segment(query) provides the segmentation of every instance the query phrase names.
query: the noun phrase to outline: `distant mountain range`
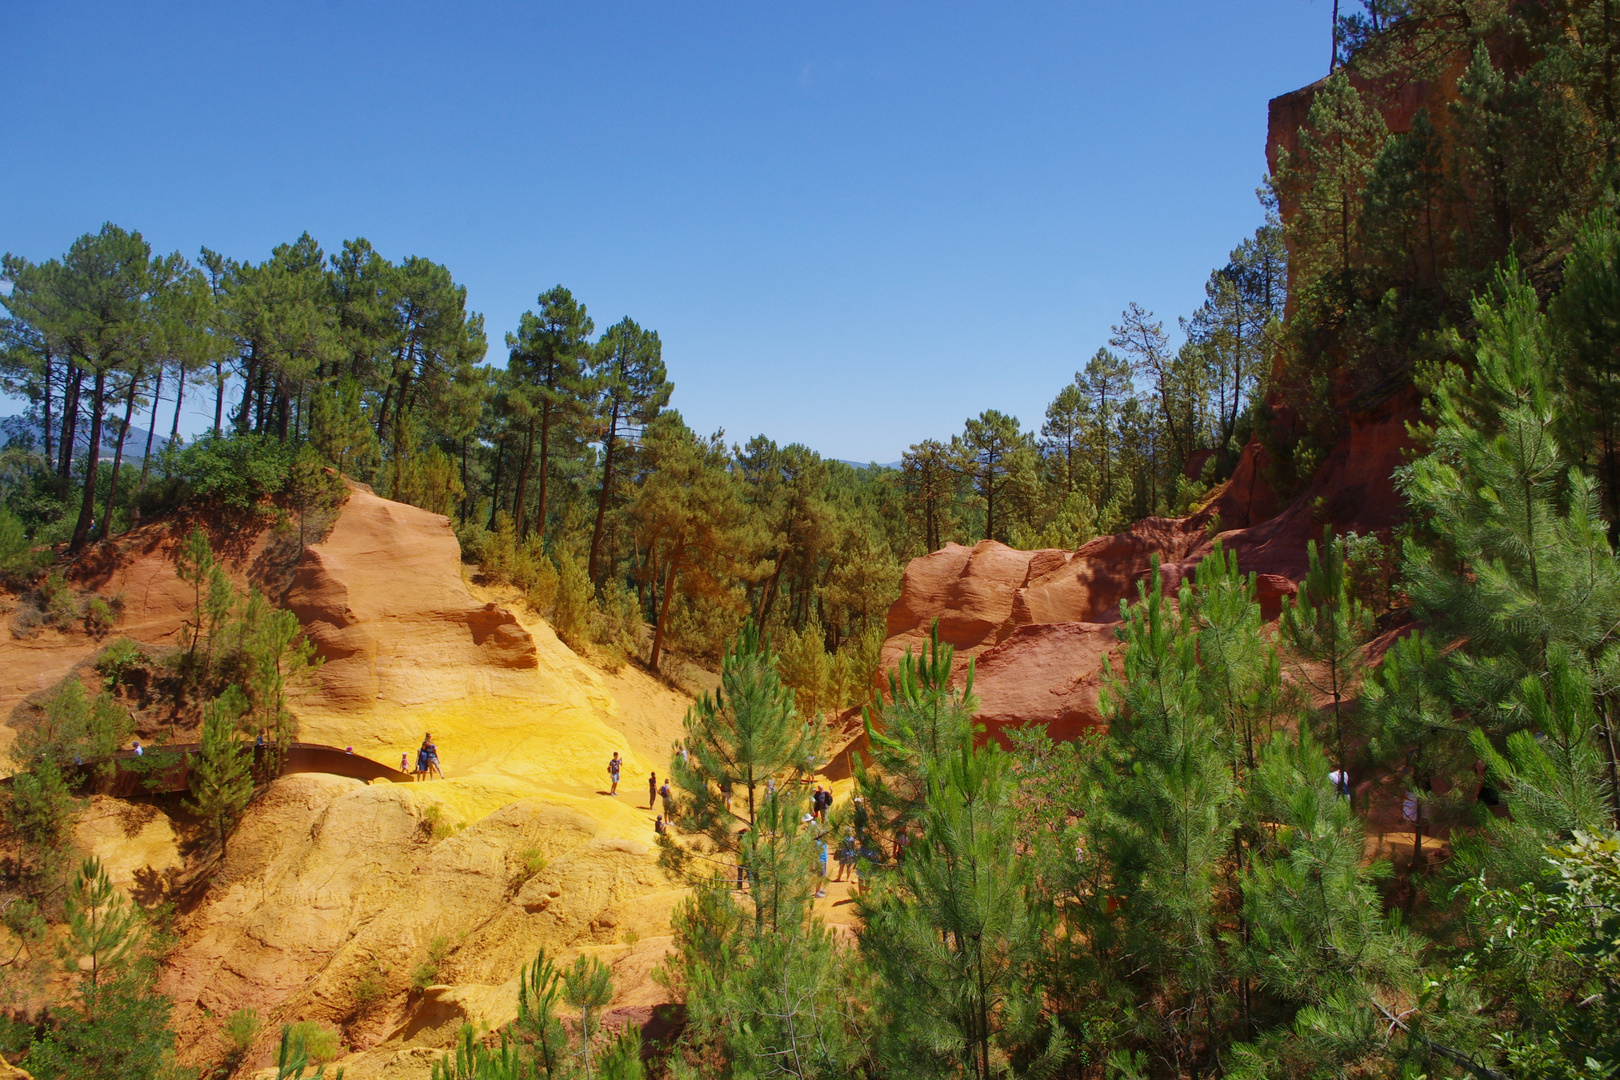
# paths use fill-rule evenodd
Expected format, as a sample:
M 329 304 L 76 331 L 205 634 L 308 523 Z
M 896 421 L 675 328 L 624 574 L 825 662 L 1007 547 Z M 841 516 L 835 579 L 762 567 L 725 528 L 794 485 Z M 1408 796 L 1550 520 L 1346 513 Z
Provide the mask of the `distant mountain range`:
M 848 459 L 836 459 L 855 468 L 866 468 L 872 466 L 882 469 L 888 469 L 899 470 L 902 466 L 902 462 L 898 461 L 887 463 L 878 463 L 857 461 Z
M 43 448 L 43 431 L 38 421 L 25 416 L 15 415 L 0 418 L 0 447 L 16 442 L 38 448 Z M 148 430 L 131 425 L 124 446 L 124 460 L 138 462 L 143 458 L 148 434 Z M 102 457 L 109 457 L 116 452 L 117 444 L 116 422 L 104 422 L 102 434 Z M 86 453 L 89 447 L 88 428 L 82 423 L 76 438 L 75 456 Z M 154 451 L 161 445 L 165 437 L 159 436 L 153 440 Z

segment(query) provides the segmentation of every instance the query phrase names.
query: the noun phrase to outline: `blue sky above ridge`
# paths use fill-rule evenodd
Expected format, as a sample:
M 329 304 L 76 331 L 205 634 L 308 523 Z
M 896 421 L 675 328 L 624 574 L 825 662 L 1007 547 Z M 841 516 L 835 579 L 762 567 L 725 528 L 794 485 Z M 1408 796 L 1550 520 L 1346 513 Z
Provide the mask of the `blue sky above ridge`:
M 825 4 L 386 5 L 337 0 L 311 4 L 39 4 L 0 0 L 0 62 L 8 73 L 8 108 L 0 113 L 0 248 L 44 259 L 107 219 L 142 231 L 156 248 L 194 255 L 202 244 L 251 260 L 307 229 L 329 250 L 364 235 L 391 259 L 417 253 L 447 264 L 489 323 L 492 362 L 505 362 L 502 337 L 540 292 L 559 282 L 575 290 L 602 329 L 627 314 L 660 332 L 680 409 L 696 429 L 803 442 L 828 456 L 889 462 L 922 437 L 949 437 L 969 414 L 998 407 L 1036 428 L 1047 401 L 1101 343 L 1126 302 L 1138 300 L 1172 325 L 1199 302 L 1205 277 L 1258 222 L 1267 101 L 1324 74 L 1330 5 L 1324 0 L 987 5 Z

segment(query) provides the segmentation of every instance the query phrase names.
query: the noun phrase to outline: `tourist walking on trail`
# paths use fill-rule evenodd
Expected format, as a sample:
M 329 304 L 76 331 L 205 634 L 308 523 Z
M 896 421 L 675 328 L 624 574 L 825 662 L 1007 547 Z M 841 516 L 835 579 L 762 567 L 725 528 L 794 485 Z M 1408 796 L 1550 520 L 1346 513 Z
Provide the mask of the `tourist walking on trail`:
M 431 778 L 432 774 L 437 773 L 438 777 L 444 779 L 444 774 L 440 764 L 436 745 L 432 741 L 430 733 L 425 733 L 424 740 L 419 752 L 419 762 L 425 779 Z
M 841 843 L 837 852 L 838 872 L 835 880 L 844 882 L 857 857 L 857 845 L 855 836 L 852 832 L 846 836 Z
M 672 804 L 672 795 L 667 779 L 659 788 L 659 794 L 661 798 L 666 821 L 673 821 Z
M 621 774 L 622 764 L 619 752 L 615 751 L 607 765 L 607 769 L 610 780 L 610 795 L 616 796 Z
M 656 773 L 654 772 L 649 774 L 648 782 L 649 798 L 648 808 L 653 809 L 655 805 L 657 790 L 657 782 Z
M 407 753 L 402 752 L 401 763 L 399 767 L 399 771 L 408 775 L 411 771 L 409 758 Z

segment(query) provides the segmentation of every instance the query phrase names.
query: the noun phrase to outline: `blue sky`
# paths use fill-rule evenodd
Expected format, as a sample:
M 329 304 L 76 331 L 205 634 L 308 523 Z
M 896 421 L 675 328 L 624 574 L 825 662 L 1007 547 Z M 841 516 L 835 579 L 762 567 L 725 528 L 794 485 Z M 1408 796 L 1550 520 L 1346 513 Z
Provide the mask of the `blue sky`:
M 505 363 L 503 337 L 540 291 L 562 282 L 586 303 L 600 330 L 627 314 L 660 332 L 678 406 L 695 429 L 802 442 L 829 456 L 890 462 L 911 442 L 958 432 L 966 416 L 996 407 L 1037 428 L 1047 401 L 1101 343 L 1126 302 L 1136 299 L 1172 324 L 1198 304 L 1205 277 L 1258 222 L 1267 101 L 1326 73 L 1329 0 L 1134 0 L 1102 4 L 741 3 L 443 4 L 322 2 L 93 4 L 0 0 L 0 63 L 8 89 L 0 120 L 0 249 L 44 259 L 107 219 L 141 231 L 156 248 L 194 255 L 201 244 L 250 260 L 307 229 L 330 251 L 361 235 L 392 259 L 416 253 L 446 264 L 488 321 L 492 362 Z

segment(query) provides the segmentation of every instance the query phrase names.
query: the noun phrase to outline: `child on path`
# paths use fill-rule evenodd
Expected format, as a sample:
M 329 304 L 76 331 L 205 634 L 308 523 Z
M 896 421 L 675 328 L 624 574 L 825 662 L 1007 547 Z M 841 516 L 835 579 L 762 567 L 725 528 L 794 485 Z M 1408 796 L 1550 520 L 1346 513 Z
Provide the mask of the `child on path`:
M 608 764 L 607 769 L 611 784 L 609 795 L 617 796 L 617 788 L 620 781 L 622 763 L 619 752 L 615 751 Z

